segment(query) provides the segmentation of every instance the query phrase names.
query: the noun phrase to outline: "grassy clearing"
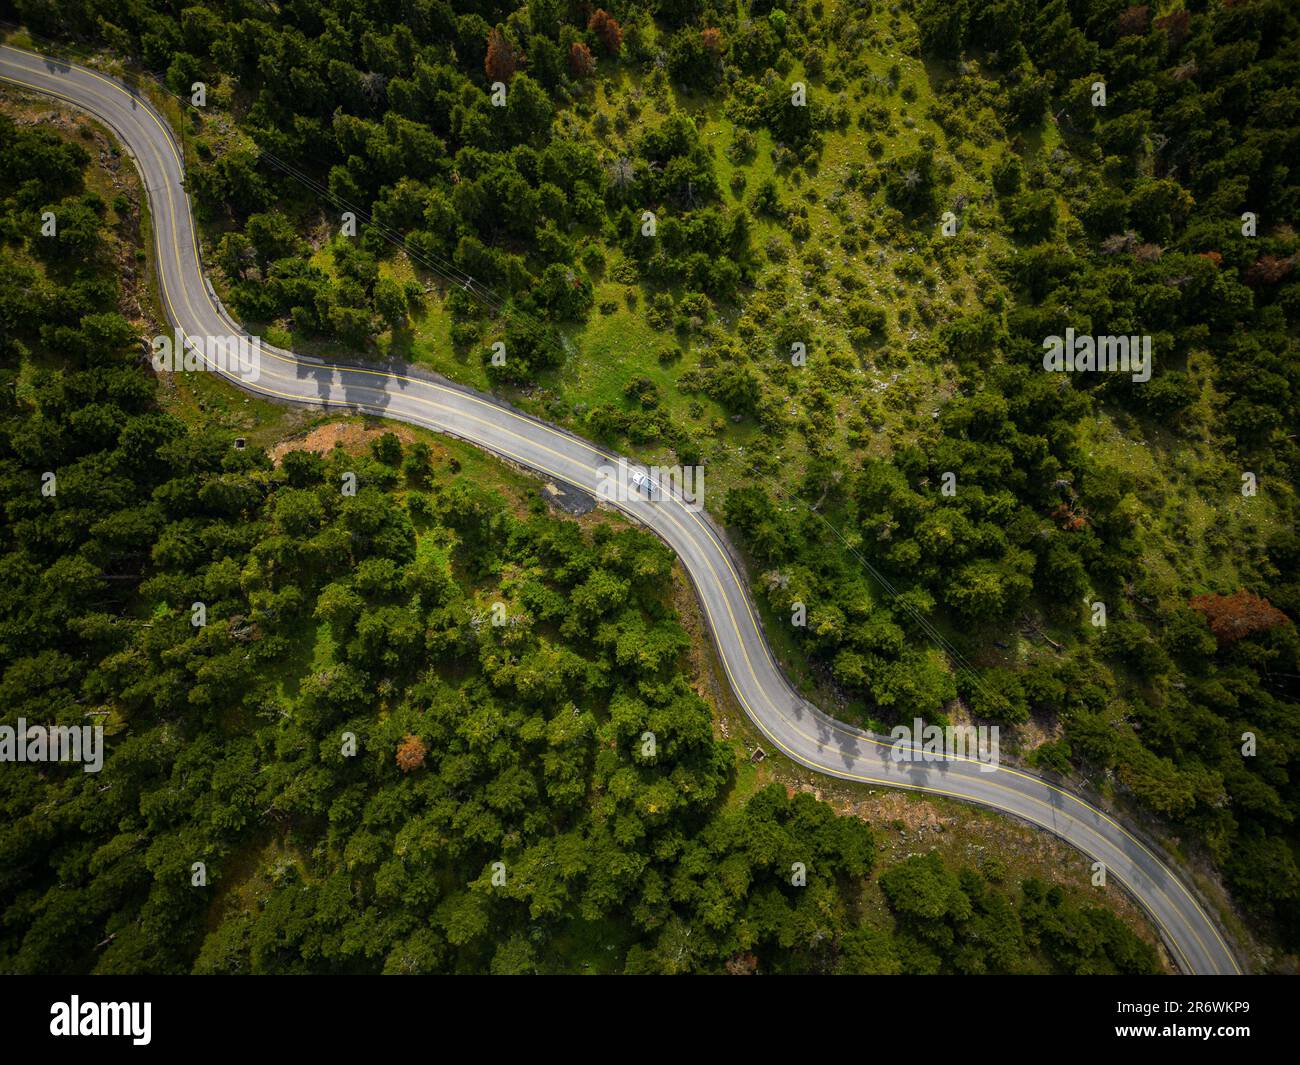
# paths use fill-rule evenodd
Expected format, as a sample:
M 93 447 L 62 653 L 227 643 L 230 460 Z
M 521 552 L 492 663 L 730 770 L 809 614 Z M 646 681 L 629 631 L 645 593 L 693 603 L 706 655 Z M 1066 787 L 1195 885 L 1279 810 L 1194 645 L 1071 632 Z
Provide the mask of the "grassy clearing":
M 1241 495 L 1241 471 L 1211 439 L 1189 441 L 1155 425 L 1124 424 L 1107 414 L 1085 424 L 1084 448 L 1105 464 L 1133 476 L 1138 490 L 1126 500 L 1139 525 L 1143 570 L 1158 577 L 1159 587 L 1170 596 L 1180 587 L 1201 587 L 1227 595 L 1243 585 L 1243 567 L 1261 561 L 1243 553 L 1248 545 L 1265 543 L 1280 528 L 1277 503 L 1266 490 L 1251 498 Z

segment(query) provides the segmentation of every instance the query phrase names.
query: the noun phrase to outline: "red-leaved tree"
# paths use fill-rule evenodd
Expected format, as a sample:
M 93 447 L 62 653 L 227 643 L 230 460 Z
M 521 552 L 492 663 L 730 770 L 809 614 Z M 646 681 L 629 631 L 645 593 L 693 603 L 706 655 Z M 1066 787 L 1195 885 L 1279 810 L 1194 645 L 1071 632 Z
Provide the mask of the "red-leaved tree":
M 569 56 L 569 66 L 571 74 L 579 79 L 591 76 L 595 69 L 595 61 L 589 48 L 581 42 L 574 42 L 571 46 Z
M 1178 10 L 1155 20 L 1156 27 L 1164 30 L 1171 47 L 1177 49 L 1186 39 L 1190 31 L 1190 13 L 1185 10 Z
M 598 8 L 592 15 L 588 23 L 588 30 L 594 34 L 600 42 L 603 49 L 608 55 L 617 55 L 621 48 L 623 33 L 621 26 L 614 18 L 602 9 Z
M 1291 271 L 1293 264 L 1293 260 L 1270 255 L 1264 255 L 1246 270 L 1243 276 L 1243 282 L 1252 287 L 1257 287 L 1276 284 L 1285 278 Z
M 1117 28 L 1120 36 L 1141 35 L 1145 33 L 1150 21 L 1150 5 L 1134 5 L 1123 11 L 1117 18 Z
M 521 56 L 519 52 L 500 29 L 494 28 L 489 31 L 487 52 L 485 60 L 485 71 L 490 81 L 508 83 L 518 68 Z
M 1254 634 L 1272 629 L 1289 622 L 1289 618 L 1268 601 L 1245 590 L 1240 590 L 1228 596 L 1213 594 L 1193 597 L 1188 604 L 1204 616 L 1211 631 L 1222 646 Z

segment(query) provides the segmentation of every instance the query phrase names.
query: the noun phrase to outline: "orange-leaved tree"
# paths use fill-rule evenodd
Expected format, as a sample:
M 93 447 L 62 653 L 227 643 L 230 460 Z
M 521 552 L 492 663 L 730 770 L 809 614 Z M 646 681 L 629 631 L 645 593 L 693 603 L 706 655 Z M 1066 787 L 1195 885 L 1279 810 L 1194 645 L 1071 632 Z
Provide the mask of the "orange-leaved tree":
M 427 754 L 427 748 L 422 738 L 408 733 L 404 738 L 403 742 L 398 748 L 396 758 L 397 766 L 404 772 L 410 772 L 421 767 Z

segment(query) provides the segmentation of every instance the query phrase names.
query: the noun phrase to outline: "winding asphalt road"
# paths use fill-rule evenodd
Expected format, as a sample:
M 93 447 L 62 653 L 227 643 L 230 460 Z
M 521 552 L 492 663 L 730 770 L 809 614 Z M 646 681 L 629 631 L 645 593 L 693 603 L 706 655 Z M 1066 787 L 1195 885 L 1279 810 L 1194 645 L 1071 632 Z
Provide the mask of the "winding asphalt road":
M 912 763 L 891 759 L 891 742 L 833 720 L 795 692 L 774 661 L 746 588 L 742 567 L 722 534 L 703 513 L 691 511 L 676 497 L 655 502 L 635 496 L 614 504 L 656 532 L 676 551 L 692 578 L 732 688 L 750 718 L 772 746 L 808 768 L 843 779 L 943 795 L 988 807 L 1045 828 L 1106 867 L 1108 885 L 1122 884 L 1147 909 L 1181 970 L 1191 974 L 1233 974 L 1241 971 L 1222 934 L 1195 895 L 1148 845 L 1088 801 L 1030 773 L 1004 766 L 987 773 L 972 759 Z M 325 362 L 263 345 L 259 380 L 235 382 L 253 392 L 291 402 L 331 406 L 392 418 L 456 436 L 555 479 L 597 494 L 600 468 L 609 466 L 610 454 L 569 433 L 514 410 L 496 399 L 447 383 L 406 364 L 364 367 Z M 94 115 L 117 133 L 141 170 L 149 201 L 162 303 L 173 325 L 194 336 L 242 333 L 219 304 L 204 275 L 183 178 L 182 155 L 167 123 L 139 92 L 92 69 L 0 45 L 0 80 L 53 97 Z

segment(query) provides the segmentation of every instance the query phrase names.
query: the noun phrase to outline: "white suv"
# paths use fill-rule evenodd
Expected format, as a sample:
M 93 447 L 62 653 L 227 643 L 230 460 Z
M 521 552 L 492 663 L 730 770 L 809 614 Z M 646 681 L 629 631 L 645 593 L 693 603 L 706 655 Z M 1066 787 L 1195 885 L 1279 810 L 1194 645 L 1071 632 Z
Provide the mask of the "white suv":
M 662 493 L 659 484 L 645 472 L 634 469 L 631 473 L 631 480 L 636 487 L 645 491 L 648 497 L 653 499 L 661 497 Z

